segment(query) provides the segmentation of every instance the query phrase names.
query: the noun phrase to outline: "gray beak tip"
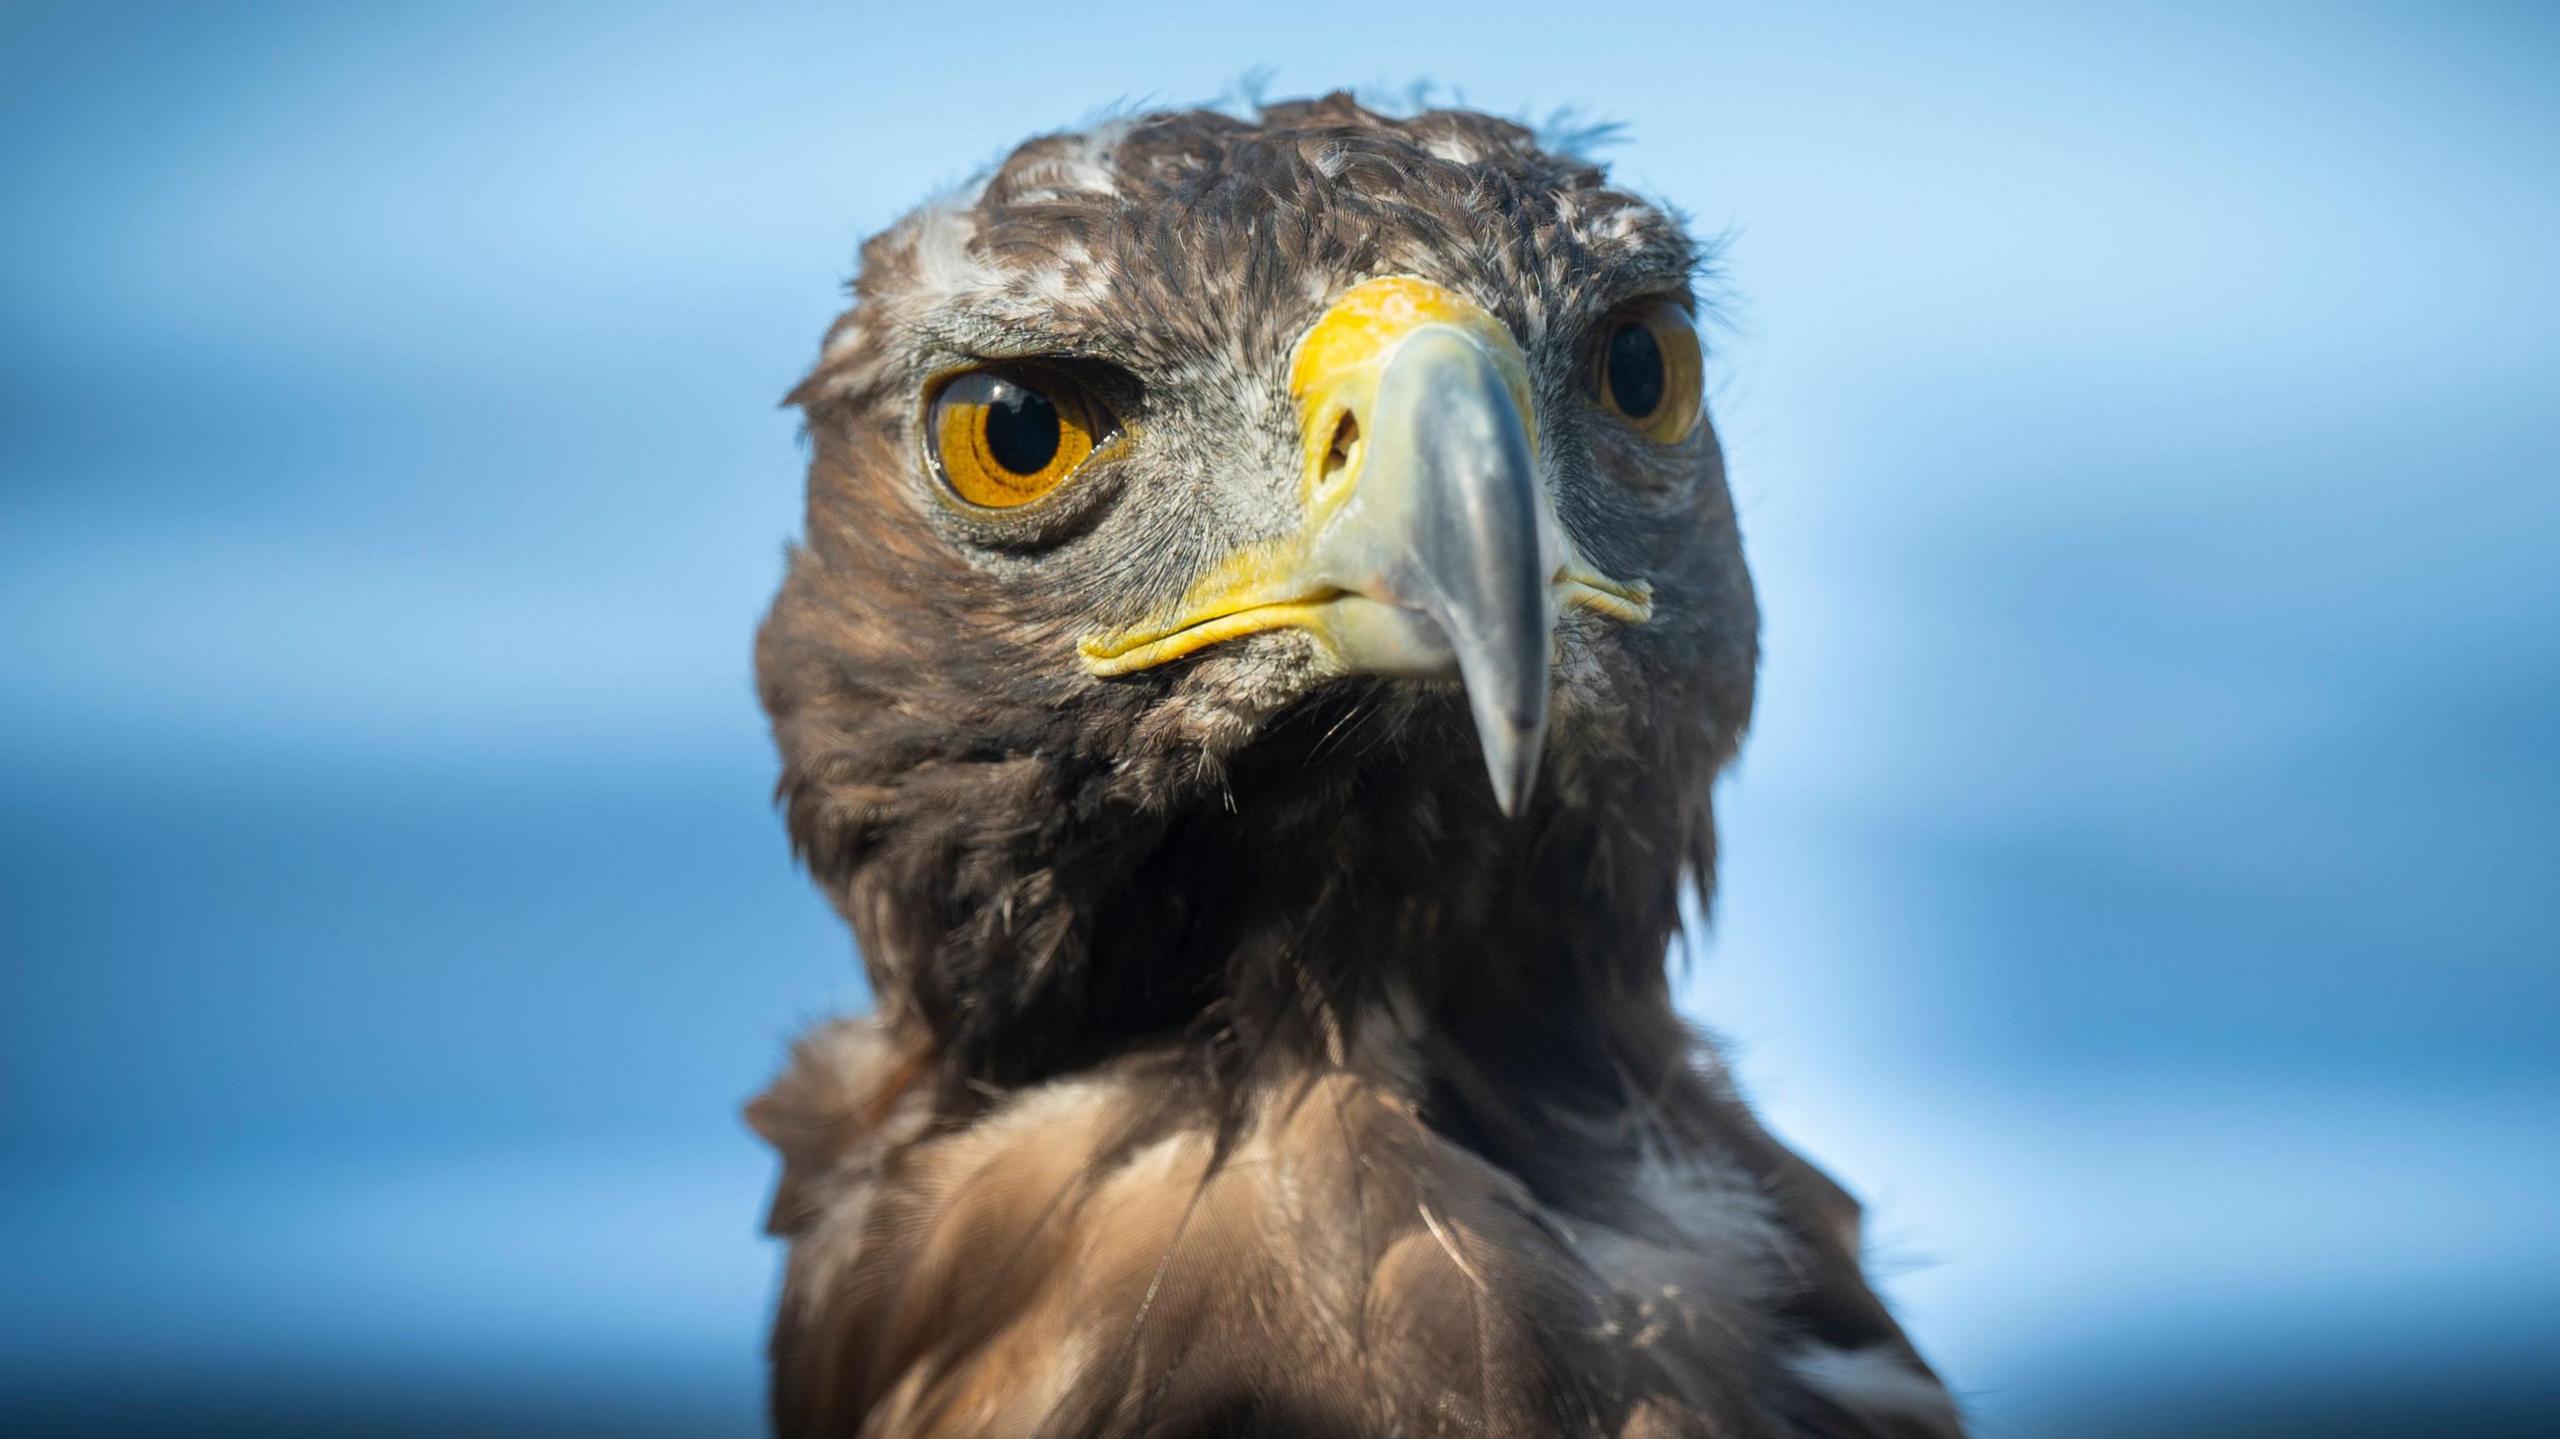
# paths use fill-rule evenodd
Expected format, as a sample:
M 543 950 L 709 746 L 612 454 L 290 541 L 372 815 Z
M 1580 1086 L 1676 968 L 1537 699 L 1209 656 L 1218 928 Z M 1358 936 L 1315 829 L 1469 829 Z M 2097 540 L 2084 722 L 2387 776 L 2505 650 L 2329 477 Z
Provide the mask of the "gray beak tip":
M 1493 795 L 1500 812 L 1508 818 L 1520 815 L 1532 795 L 1541 765 L 1545 727 L 1543 713 L 1530 724 L 1516 724 L 1478 713 L 1478 735 Z

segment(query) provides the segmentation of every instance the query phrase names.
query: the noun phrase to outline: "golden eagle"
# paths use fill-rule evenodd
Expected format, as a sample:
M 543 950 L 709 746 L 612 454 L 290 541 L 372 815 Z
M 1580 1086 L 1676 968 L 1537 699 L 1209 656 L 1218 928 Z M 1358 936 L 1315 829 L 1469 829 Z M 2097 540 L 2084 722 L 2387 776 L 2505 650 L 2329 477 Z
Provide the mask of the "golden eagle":
M 1712 886 L 1711 783 L 1743 734 L 1753 699 L 1758 617 L 1702 382 L 1693 288 L 1704 256 L 1676 219 L 1520 125 L 1455 109 L 1390 118 L 1337 95 L 1258 109 L 1145 114 L 1035 141 L 865 245 L 853 300 L 795 395 L 812 441 L 805 530 L 757 648 L 794 845 L 856 933 L 878 1012 L 813 1032 L 749 1116 L 784 1159 L 770 1226 L 790 1247 L 771 1343 L 773 1420 L 785 1436 L 1954 1436 L 1956 1410 L 1863 1278 L 1856 1204 L 1755 1122 L 1709 1049 L 1675 1016 L 1664 964 L 1685 884 Z

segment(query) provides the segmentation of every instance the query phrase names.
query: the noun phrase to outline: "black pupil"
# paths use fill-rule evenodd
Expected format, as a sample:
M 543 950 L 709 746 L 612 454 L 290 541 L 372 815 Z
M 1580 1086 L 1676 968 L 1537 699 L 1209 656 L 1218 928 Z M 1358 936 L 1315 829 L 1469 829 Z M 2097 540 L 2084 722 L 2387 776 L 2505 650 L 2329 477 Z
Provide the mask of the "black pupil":
M 998 383 L 988 398 L 985 423 L 988 454 L 1004 469 L 1016 475 L 1035 475 L 1045 468 L 1059 453 L 1061 434 L 1060 419 L 1055 405 L 1043 394 L 1009 383 Z
M 1654 413 L 1662 403 L 1667 382 L 1663 353 L 1651 330 L 1642 323 L 1621 325 L 1609 338 L 1606 359 L 1606 375 L 1610 394 L 1621 412 L 1633 419 L 1645 419 Z

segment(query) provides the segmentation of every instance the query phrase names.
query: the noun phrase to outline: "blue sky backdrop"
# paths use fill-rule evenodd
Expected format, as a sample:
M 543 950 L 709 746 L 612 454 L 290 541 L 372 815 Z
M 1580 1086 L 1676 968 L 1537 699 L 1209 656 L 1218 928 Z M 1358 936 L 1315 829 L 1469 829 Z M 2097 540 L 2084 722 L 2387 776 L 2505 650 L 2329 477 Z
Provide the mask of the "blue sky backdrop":
M 1428 78 L 1484 108 L 1624 121 L 1616 174 L 1730 237 L 1711 381 L 1768 620 L 1757 729 L 1724 793 L 1724 898 L 1683 982 L 1775 1122 L 1870 1200 L 1878 1262 L 1915 1333 L 1996 1436 L 2551 1433 L 2560 1402 L 2560 488 L 2560 15 L 2536 5 L 1436 5 L 1138 6 L 8 6 L 0 21 L 0 1330 L 0 1427 L 171 1432 L 752 1434 L 774 1254 L 755 1234 L 770 1165 L 733 1117 L 801 1023 L 864 1002 L 848 940 L 786 858 L 747 647 L 797 517 L 802 452 L 779 398 L 814 352 L 860 238 L 1020 140 L 1119 101 L 1213 97 L 1264 64 L 1276 95 Z

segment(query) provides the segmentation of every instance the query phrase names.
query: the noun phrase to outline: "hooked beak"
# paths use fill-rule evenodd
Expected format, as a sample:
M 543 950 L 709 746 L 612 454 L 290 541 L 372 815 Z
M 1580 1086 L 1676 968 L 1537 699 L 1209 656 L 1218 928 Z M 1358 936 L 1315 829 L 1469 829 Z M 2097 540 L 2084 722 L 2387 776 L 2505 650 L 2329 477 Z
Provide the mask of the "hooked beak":
M 1096 675 L 1128 674 L 1244 634 L 1288 626 L 1314 632 L 1344 672 L 1455 678 L 1461 681 L 1499 808 L 1515 814 L 1531 792 L 1544 749 L 1555 624 L 1562 605 L 1584 605 L 1633 624 L 1650 617 L 1650 586 L 1608 579 L 1580 560 L 1558 522 L 1537 471 L 1525 359 L 1506 328 L 1475 304 L 1428 281 L 1391 277 L 1367 282 L 1342 296 L 1300 341 L 1290 379 L 1301 412 L 1307 523 L 1299 533 L 1235 553 L 1194 584 L 1177 610 L 1162 621 L 1083 640 L 1080 653 Z

